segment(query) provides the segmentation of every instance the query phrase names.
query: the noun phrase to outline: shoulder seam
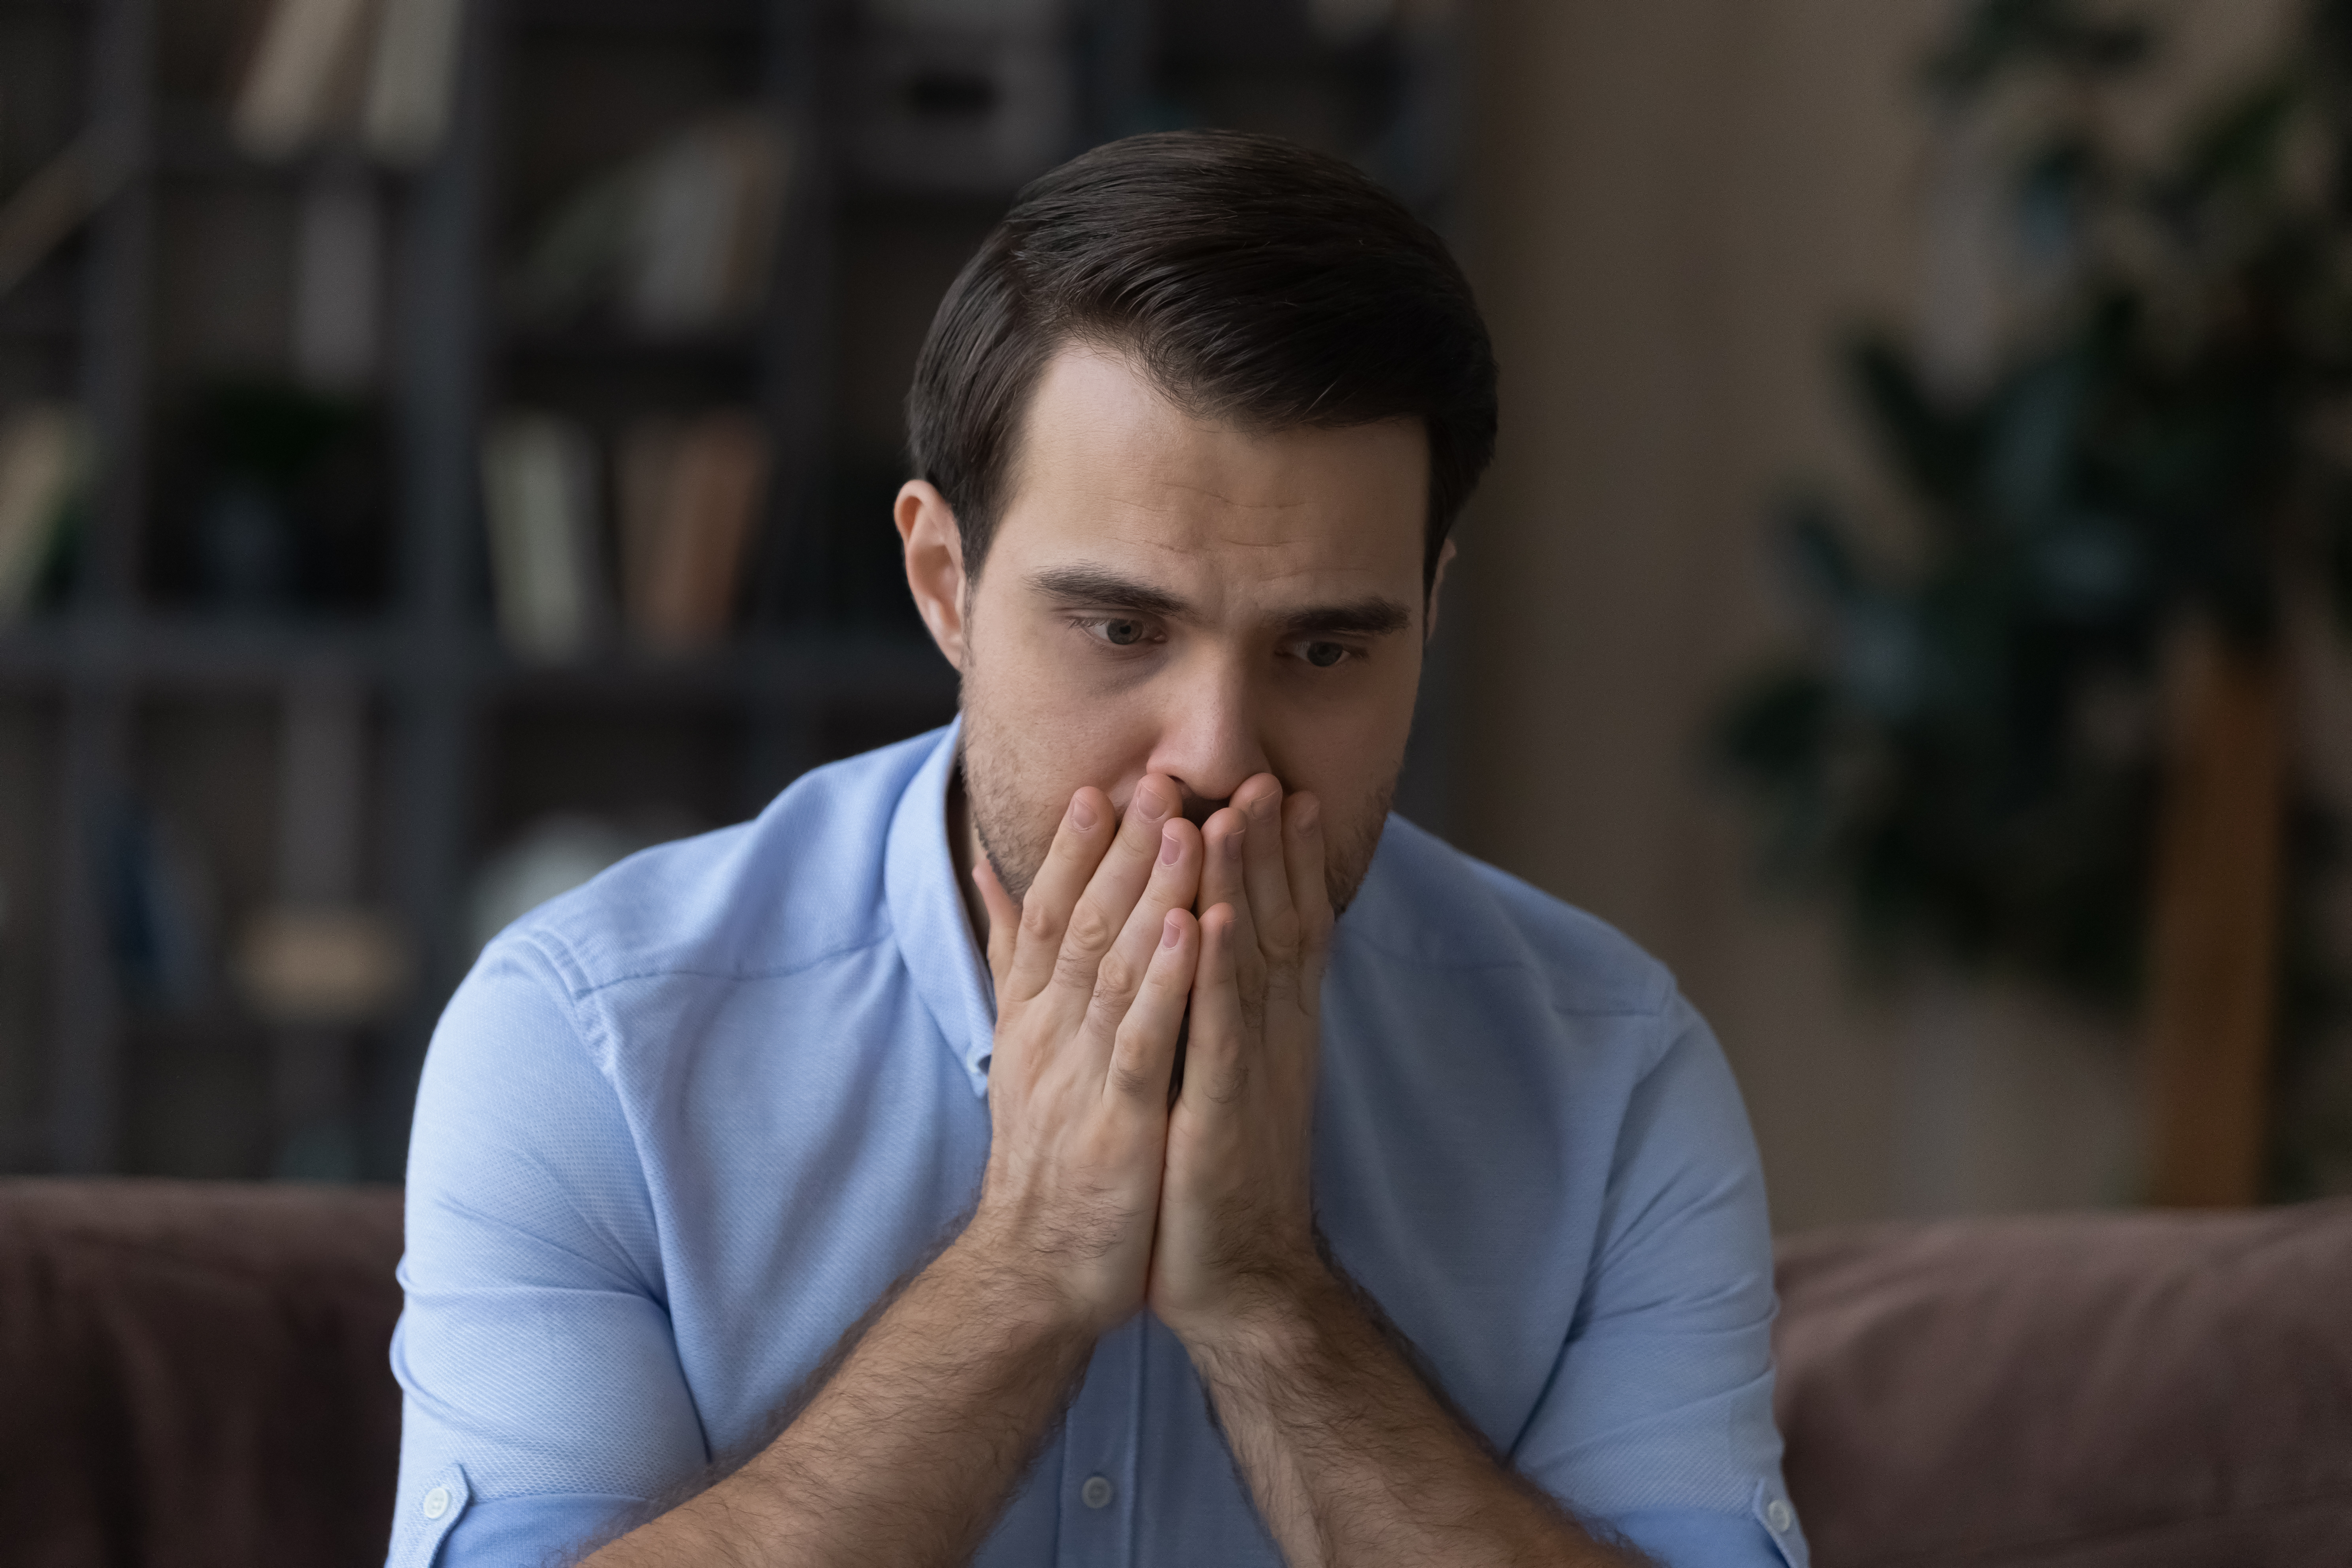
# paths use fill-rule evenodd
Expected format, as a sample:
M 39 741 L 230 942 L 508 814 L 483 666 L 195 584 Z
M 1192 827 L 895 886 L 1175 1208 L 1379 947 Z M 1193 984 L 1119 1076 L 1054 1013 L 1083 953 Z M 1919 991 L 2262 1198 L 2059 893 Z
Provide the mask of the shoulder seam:
M 858 941 L 826 949 L 793 963 L 783 963 L 772 969 L 697 969 L 689 963 L 653 963 L 646 969 L 630 969 L 593 981 L 567 942 L 544 928 L 515 932 L 515 942 L 530 943 L 551 965 L 569 972 L 563 988 L 572 1002 L 581 1002 L 616 985 L 628 985 L 631 980 L 657 980 L 667 974 L 699 980 L 782 980 L 891 941 L 891 931 L 886 929 Z M 548 952 L 548 942 L 562 949 L 562 963 L 554 952 Z
M 564 973 L 566 966 L 577 971 L 577 960 L 560 938 L 537 931 L 515 931 L 513 940 L 550 970 L 556 1001 L 571 1026 L 572 1044 L 586 1053 L 590 1068 L 612 1100 L 614 1110 L 625 1130 L 635 1161 L 635 1176 L 655 1226 L 656 1252 L 651 1279 L 645 1281 L 652 1297 L 667 1312 L 670 1302 L 666 1264 L 667 1243 L 646 1184 L 645 1154 L 616 1079 L 617 1047 L 603 1009 L 587 1004 L 588 993 L 573 993 Z M 554 1186 L 580 1223 L 593 1235 L 602 1230 L 581 1210 L 569 1189 L 558 1182 Z

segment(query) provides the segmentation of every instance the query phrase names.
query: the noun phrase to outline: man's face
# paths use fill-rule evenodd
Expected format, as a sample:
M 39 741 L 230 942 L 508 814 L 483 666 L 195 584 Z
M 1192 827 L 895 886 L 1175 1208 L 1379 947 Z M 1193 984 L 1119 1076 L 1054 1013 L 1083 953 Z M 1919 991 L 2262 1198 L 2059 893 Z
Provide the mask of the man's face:
M 1177 781 L 1196 823 L 1261 771 L 1323 802 L 1335 909 L 1351 897 L 1371 860 L 1403 754 L 1420 674 L 1425 627 L 1422 570 L 1427 487 L 1426 439 L 1417 420 L 1265 434 L 1198 421 L 1178 409 L 1121 356 L 1074 346 L 1050 363 L 1033 396 L 1006 504 L 977 582 L 966 578 L 944 501 L 919 481 L 902 491 L 898 510 L 915 595 L 944 652 L 961 668 L 965 783 L 973 823 L 1007 890 L 1023 898 L 1075 790 L 1094 784 L 1123 812 L 1140 777 L 1156 772 Z

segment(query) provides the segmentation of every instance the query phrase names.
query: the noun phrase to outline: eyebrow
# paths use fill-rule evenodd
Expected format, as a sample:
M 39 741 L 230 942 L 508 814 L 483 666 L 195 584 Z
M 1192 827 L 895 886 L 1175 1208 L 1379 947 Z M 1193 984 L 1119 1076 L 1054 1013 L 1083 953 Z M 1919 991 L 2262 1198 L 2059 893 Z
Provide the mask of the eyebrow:
M 1038 594 L 1072 606 L 1126 610 L 1179 620 L 1194 618 L 1191 607 L 1176 595 L 1098 567 L 1077 565 L 1045 569 L 1029 575 L 1028 584 Z M 1402 631 L 1412 624 L 1409 609 L 1393 600 L 1375 595 L 1349 602 L 1301 608 L 1283 617 L 1282 627 L 1288 636 L 1343 635 L 1374 637 Z
M 1027 579 L 1032 589 L 1071 606 L 1125 609 L 1177 619 L 1188 618 L 1189 607 L 1177 596 L 1094 566 L 1068 566 L 1040 570 Z

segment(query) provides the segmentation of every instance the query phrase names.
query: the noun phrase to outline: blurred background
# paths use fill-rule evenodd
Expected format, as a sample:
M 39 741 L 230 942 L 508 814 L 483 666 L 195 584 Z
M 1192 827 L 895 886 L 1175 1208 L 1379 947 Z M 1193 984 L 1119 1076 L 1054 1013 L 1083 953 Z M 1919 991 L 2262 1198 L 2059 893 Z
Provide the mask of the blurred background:
M 0 1170 L 393 1180 L 431 1021 L 488 932 L 637 847 L 745 818 L 805 768 L 945 721 L 955 689 L 905 601 L 887 508 L 903 471 L 899 398 L 937 298 L 1020 183 L 1089 143 L 1141 130 L 1220 124 L 1277 132 L 1360 163 L 1453 239 L 1479 288 L 1505 371 L 1501 454 L 1467 520 L 1400 807 L 1467 849 L 1617 923 L 1670 963 L 1720 1034 L 1749 1100 L 1782 1230 L 1876 1216 L 2287 1198 L 2352 1189 L 2352 1056 L 2336 978 L 2352 952 L 2335 823 L 2351 806 L 2352 313 L 2344 6 L 2275 0 L 0 0 Z

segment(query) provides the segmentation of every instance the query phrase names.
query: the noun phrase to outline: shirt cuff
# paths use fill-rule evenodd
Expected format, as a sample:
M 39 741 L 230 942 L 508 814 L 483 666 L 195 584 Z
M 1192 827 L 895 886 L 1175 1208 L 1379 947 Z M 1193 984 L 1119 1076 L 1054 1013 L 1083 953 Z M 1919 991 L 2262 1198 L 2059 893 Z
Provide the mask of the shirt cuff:
M 469 1484 L 460 1465 L 453 1462 L 426 1477 L 422 1485 L 397 1501 L 386 1568 L 432 1568 L 445 1539 L 464 1514 L 471 1500 Z
M 553 1554 L 575 1548 L 595 1537 L 625 1511 L 643 1505 L 645 1500 L 628 1495 L 589 1493 L 546 1493 L 471 1500 L 461 1524 L 454 1507 L 412 1555 L 401 1555 L 404 1543 L 395 1532 L 395 1548 L 387 1568 L 539 1568 Z

